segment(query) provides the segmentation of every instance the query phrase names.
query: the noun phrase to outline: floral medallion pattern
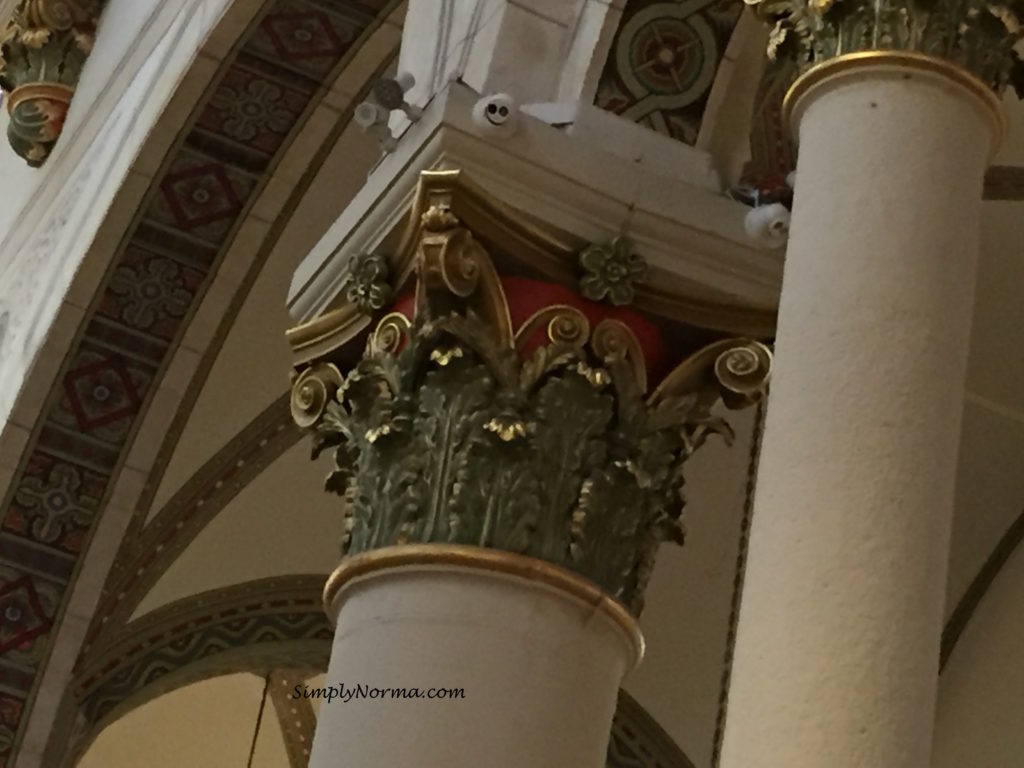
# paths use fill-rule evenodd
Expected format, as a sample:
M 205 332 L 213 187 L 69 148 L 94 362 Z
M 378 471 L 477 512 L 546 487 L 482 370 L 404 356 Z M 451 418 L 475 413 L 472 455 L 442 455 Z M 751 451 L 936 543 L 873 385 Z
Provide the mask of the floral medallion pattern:
M 587 298 L 596 301 L 606 300 L 616 306 L 628 305 L 633 301 L 635 294 L 634 284 L 642 281 L 647 274 L 647 265 L 643 258 L 633 250 L 633 244 L 626 238 L 620 237 L 607 244 L 591 244 L 580 255 L 580 263 L 585 272 L 580 282 L 581 293 Z
M 49 655 L 79 557 L 105 505 L 160 376 L 185 331 L 239 225 L 274 166 L 332 80 L 340 73 L 360 40 L 382 12 L 394 5 L 386 0 L 267 0 L 268 9 L 246 32 L 213 81 L 217 84 L 198 100 L 196 118 L 164 164 L 114 256 L 94 306 L 85 317 L 11 483 L 0 506 L 0 768 L 10 768 L 25 727 L 31 699 Z
M 174 332 L 186 315 L 194 295 L 201 285 L 204 275 L 202 271 L 169 257 L 165 257 L 136 247 L 130 247 L 126 252 L 125 257 L 114 273 L 98 311 L 104 317 L 167 341 L 173 340 Z
M 346 299 L 357 306 L 360 312 L 369 315 L 382 308 L 392 299 L 392 289 L 388 279 L 390 271 L 387 259 L 379 254 L 363 253 L 353 260 L 346 284 Z
M 278 105 L 283 94 L 281 88 L 265 80 L 253 77 L 244 87 L 238 88 L 225 83 L 214 97 L 212 104 L 226 115 L 222 128 L 227 135 L 243 142 L 250 142 L 260 134 L 268 131 L 280 134 L 293 126 L 294 115 Z
M 731 0 L 629 0 L 599 86 L 596 103 L 600 107 L 642 124 L 654 130 L 689 144 L 696 142 L 707 101 L 722 56 L 742 9 L 742 4 Z
M 304 84 L 271 79 L 262 71 L 236 69 L 230 72 L 215 92 L 208 107 L 201 116 L 199 124 L 206 130 L 242 144 L 269 157 L 279 149 L 309 102 L 310 94 Z
M 52 462 L 41 474 L 26 479 L 15 496 L 17 512 L 8 516 L 5 526 L 30 534 L 35 541 L 60 548 L 70 553 L 80 552 L 83 541 L 99 502 L 98 494 L 102 489 L 98 476 L 65 463 Z

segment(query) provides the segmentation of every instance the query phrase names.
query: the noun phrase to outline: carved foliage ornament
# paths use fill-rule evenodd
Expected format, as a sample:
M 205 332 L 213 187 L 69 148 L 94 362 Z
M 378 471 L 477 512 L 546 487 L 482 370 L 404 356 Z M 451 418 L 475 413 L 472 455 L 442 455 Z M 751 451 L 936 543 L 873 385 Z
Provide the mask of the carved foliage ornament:
M 96 26 L 106 0 L 21 0 L 0 36 L 0 85 L 6 93 L 7 106 L 11 117 L 7 135 L 15 152 L 35 168 L 42 165 L 49 156 L 62 131 L 69 106 L 83 67 L 94 43 Z
M 383 317 L 370 335 L 363 360 L 347 373 L 324 361 L 303 370 L 293 384 L 292 408 L 295 421 L 314 432 L 314 455 L 333 448 L 337 467 L 327 479 L 327 489 L 347 499 L 343 551 L 347 555 L 404 543 L 452 543 L 494 548 L 540 558 L 584 575 L 639 613 L 657 547 L 664 540 L 683 542 L 683 463 L 712 433 L 731 437 L 728 425 L 710 410 L 722 398 L 737 408 L 760 398 L 770 367 L 770 352 L 758 342 L 731 339 L 708 347 L 678 367 L 648 396 L 643 351 L 632 329 L 620 320 L 604 319 L 593 326 L 578 308 L 557 304 L 540 310 L 514 329 L 502 284 L 485 250 L 447 208 L 435 205 L 421 218 L 414 317 L 396 312 Z
M 585 273 L 580 282 L 581 293 L 587 298 L 596 301 L 606 300 L 613 305 L 619 306 L 631 304 L 635 296 L 634 285 L 646 278 L 647 266 L 642 256 L 634 252 L 632 243 L 626 237 L 620 237 L 606 244 L 592 244 L 580 253 L 580 263 Z
M 346 299 L 357 307 L 361 313 L 371 315 L 383 308 L 393 299 L 393 292 L 389 281 L 390 273 L 390 266 L 385 256 L 379 254 L 363 253 L 353 259 L 344 285 Z
M 916 52 L 948 60 L 973 73 L 998 93 L 1011 84 L 1020 95 L 1024 90 L 1024 67 L 1014 47 L 1023 37 L 1020 19 L 1024 11 L 1024 1 L 954 0 L 770 0 L 744 0 L 773 25 L 768 44 L 768 58 L 795 61 L 802 69 L 844 54 L 862 51 L 888 50 Z

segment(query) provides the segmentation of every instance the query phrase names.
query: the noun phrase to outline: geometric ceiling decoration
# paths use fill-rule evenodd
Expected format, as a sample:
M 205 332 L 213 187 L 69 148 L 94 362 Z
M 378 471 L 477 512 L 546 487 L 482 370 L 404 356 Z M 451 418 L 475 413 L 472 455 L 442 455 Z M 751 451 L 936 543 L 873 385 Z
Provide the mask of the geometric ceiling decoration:
M 612 48 L 599 83 L 595 105 L 689 145 L 696 143 L 708 98 L 720 63 L 731 35 L 743 9 L 743 4 L 737 0 L 673 0 L 668 2 L 653 0 L 629 0 L 612 44 Z
M 327 575 L 296 575 L 264 579 L 195 595 L 158 609 L 128 625 L 119 641 L 95 656 L 77 673 L 76 694 L 85 717 L 93 726 L 169 691 L 204 678 L 246 670 L 263 675 L 280 666 L 302 666 L 319 671 L 325 668 L 333 633 L 323 609 L 320 594 Z

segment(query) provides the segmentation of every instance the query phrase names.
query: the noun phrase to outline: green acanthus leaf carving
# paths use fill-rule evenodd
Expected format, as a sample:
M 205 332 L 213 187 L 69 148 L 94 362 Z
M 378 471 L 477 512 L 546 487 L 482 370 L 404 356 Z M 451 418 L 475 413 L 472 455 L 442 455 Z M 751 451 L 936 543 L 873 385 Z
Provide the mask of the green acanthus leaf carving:
M 973 73 L 999 94 L 1008 84 L 1017 88 L 1021 82 L 1021 60 L 1015 48 L 1024 36 L 1021 23 L 1024 7 L 1022 0 L 994 3 L 983 0 L 816 0 L 746 0 L 771 26 L 768 45 L 769 59 L 795 61 L 801 70 L 842 55 L 864 51 L 902 51 L 919 53 L 947 60 Z
M 665 401 L 657 407 L 646 406 L 638 390 L 611 369 L 601 368 L 577 349 L 550 347 L 535 354 L 528 364 L 512 363 L 523 375 L 510 376 L 505 356 L 478 352 L 485 328 L 454 316 L 444 323 L 414 322 L 406 348 L 398 354 L 374 350 L 347 376 L 317 427 L 321 444 L 335 447 L 337 468 L 328 480 L 328 489 L 349 499 L 346 555 L 409 542 L 470 544 L 529 555 L 581 572 L 638 611 L 657 545 L 666 540 L 682 542 L 683 462 L 717 426 L 697 396 Z
M 345 499 L 344 555 L 353 555 L 389 546 L 416 543 L 457 544 L 491 548 L 538 558 L 580 573 L 638 612 L 660 542 L 683 540 L 683 467 L 688 458 L 711 434 L 729 432 L 711 408 L 727 396 L 742 405 L 758 398 L 770 370 L 770 354 L 764 346 L 748 340 L 725 340 L 709 345 L 682 363 L 648 396 L 643 350 L 629 325 L 607 317 L 593 328 L 581 310 L 560 303 L 541 310 L 515 332 L 500 279 L 482 248 L 445 208 L 425 217 L 413 319 L 394 313 L 383 317 L 369 337 L 363 359 L 345 375 L 329 362 L 314 363 L 295 378 L 291 405 L 297 423 L 314 431 L 314 451 L 334 450 L 335 466 L 326 487 Z M 546 341 L 526 352 L 537 329 L 546 329 Z

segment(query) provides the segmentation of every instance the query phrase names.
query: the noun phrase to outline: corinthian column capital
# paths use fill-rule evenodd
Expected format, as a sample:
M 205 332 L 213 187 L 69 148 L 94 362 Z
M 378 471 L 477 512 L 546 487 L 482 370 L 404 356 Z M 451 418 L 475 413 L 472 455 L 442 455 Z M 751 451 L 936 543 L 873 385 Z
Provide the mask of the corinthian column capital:
M 0 34 L 0 82 L 11 118 L 7 134 L 12 147 L 32 167 L 42 166 L 62 133 L 66 115 L 85 62 L 92 48 L 98 21 L 106 0 L 21 0 Z
M 773 26 L 768 45 L 768 58 L 793 61 L 802 70 L 852 54 L 886 52 L 940 60 L 966 71 L 998 94 L 1010 84 L 1020 92 L 1024 89 L 1024 67 L 1014 47 L 1024 35 L 1020 20 L 1024 10 L 1022 1 L 990 2 L 985 0 L 816 0 L 745 0 Z
M 669 360 L 669 345 L 655 321 L 625 305 L 644 273 L 643 263 L 623 237 L 612 246 L 583 248 L 577 257 L 583 285 L 606 302 L 590 301 L 565 284 L 524 276 L 533 266 L 562 258 L 561 247 L 515 216 L 503 215 L 453 171 L 424 173 L 404 241 L 392 254 L 359 257 L 351 262 L 344 297 L 335 318 L 360 315 L 367 330 L 365 353 L 356 362 L 339 348 L 299 368 L 293 385 L 292 408 L 296 423 L 315 432 L 315 452 L 333 448 L 337 462 L 326 488 L 346 498 L 344 554 L 350 557 L 389 547 L 420 544 L 472 546 L 528 556 L 580 574 L 638 613 L 659 543 L 668 540 L 682 544 L 682 472 L 685 461 L 712 433 L 729 434 L 729 427 L 712 409 L 719 401 L 736 408 L 760 399 L 772 359 L 767 347 L 750 339 L 707 339 L 681 361 Z

